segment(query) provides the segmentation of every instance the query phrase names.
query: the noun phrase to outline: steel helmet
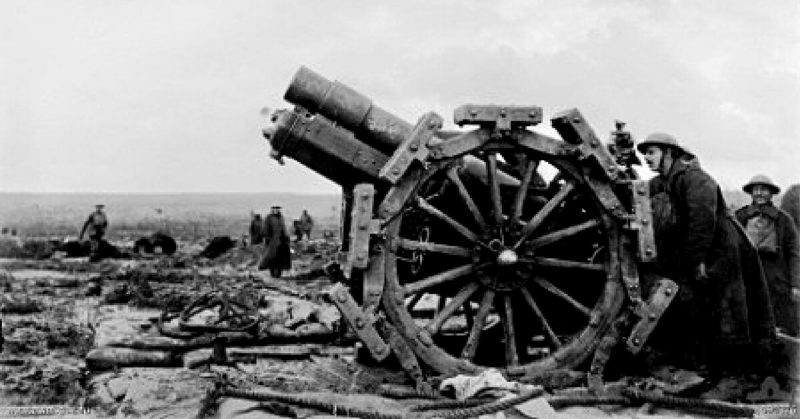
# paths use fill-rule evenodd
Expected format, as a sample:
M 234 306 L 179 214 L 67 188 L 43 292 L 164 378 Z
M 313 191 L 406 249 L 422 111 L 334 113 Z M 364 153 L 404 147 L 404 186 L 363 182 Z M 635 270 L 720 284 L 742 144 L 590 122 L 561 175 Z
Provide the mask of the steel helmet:
M 764 175 L 758 174 L 753 177 L 748 183 L 744 185 L 742 189 L 748 194 L 752 194 L 752 188 L 756 185 L 763 185 L 769 188 L 773 195 L 780 193 L 780 188 L 768 177 Z
M 672 135 L 664 133 L 654 133 L 647 136 L 645 140 L 641 142 L 637 145 L 637 150 L 643 154 L 645 153 L 647 147 L 652 145 L 664 147 L 671 147 L 679 150 L 686 154 L 692 154 L 689 150 L 678 144 L 677 140 Z

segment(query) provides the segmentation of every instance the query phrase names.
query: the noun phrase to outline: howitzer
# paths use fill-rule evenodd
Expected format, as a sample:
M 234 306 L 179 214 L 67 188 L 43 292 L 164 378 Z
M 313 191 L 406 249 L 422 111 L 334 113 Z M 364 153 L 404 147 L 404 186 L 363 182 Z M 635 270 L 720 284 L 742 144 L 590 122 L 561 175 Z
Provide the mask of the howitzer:
M 442 374 L 473 373 L 487 366 L 501 367 L 508 375 L 537 375 L 556 368 L 574 367 L 590 356 L 622 312 L 635 334 L 627 336 L 629 351 L 638 352 L 669 301 L 677 288 L 671 281 L 654 281 L 657 299 L 647 302 L 643 297 L 639 268 L 656 257 L 647 183 L 628 177 L 576 108 L 555 114 L 549 121 L 562 138 L 549 137 L 531 129 L 544 119 L 540 106 L 465 105 L 454 110 L 454 124 L 474 130 L 444 130 L 441 116 L 428 112 L 413 124 L 396 117 L 353 89 L 301 67 L 284 96 L 296 108 L 274 111 L 264 132 L 276 158 L 291 157 L 343 187 L 347 205 L 343 215 L 345 269 L 336 275 L 350 284 L 349 291 L 338 285 L 332 299 L 375 358 L 387 357 L 387 340 L 404 365 L 418 376 L 417 360 Z

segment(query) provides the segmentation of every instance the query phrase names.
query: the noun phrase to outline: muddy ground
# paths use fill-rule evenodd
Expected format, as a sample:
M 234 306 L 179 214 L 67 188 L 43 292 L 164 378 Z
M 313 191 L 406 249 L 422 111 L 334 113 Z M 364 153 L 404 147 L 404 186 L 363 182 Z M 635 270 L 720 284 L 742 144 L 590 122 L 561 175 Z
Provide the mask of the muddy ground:
M 404 374 L 394 367 L 356 361 L 354 339 L 342 329 L 336 309 L 325 301 L 323 292 L 331 283 L 319 270 L 324 263 L 335 257 L 335 243 L 321 240 L 309 243 L 293 245 L 294 265 L 281 279 L 255 269 L 260 248 L 236 248 L 214 260 L 196 257 L 202 246 L 185 244 L 176 255 L 110 259 L 90 264 L 86 258 L 67 259 L 58 253 L 46 259 L 0 259 L 0 313 L 5 341 L 0 359 L 0 406 L 63 405 L 83 409 L 98 417 L 196 417 L 203 407 L 208 393 L 222 380 L 250 388 L 266 388 L 296 394 L 311 394 L 342 406 L 368 407 L 386 412 L 403 412 L 411 402 L 376 396 L 383 384 L 410 384 Z M 236 367 L 201 363 L 212 355 L 212 348 L 151 351 L 150 367 L 108 365 L 106 354 L 125 357 L 123 348 L 108 349 L 133 339 L 145 342 L 157 341 L 162 334 L 158 328 L 175 331 L 177 320 L 168 317 L 159 325 L 164 307 L 177 310 L 200 297 L 217 291 L 257 308 L 261 319 L 259 335 L 269 337 L 249 346 L 254 355 L 240 359 Z M 218 417 L 310 417 L 324 412 L 278 403 L 257 403 L 229 398 L 212 409 Z M 684 412 L 661 410 L 652 411 L 588 408 L 571 408 L 539 416 L 685 416 Z M 759 416 L 780 417 L 767 414 L 774 405 L 760 406 Z M 214 310 L 199 310 L 197 316 L 203 324 L 202 316 L 215 316 Z M 509 410 L 506 417 L 527 417 Z
M 375 366 L 363 367 L 354 362 L 354 340 L 340 330 L 338 310 L 323 301 L 322 291 L 331 283 L 319 272 L 322 265 L 333 257 L 335 246 L 325 240 L 293 245 L 294 261 L 292 270 L 277 279 L 254 268 L 261 248 L 236 248 L 213 260 L 195 256 L 202 247 L 189 245 L 176 255 L 112 259 L 90 264 L 86 258 L 66 258 L 58 254 L 46 259 L 0 258 L 0 312 L 3 324 L 4 349 L 0 357 L 0 406 L 65 405 L 89 409 L 96 416 L 145 417 L 196 417 L 207 393 L 224 374 L 229 382 L 263 386 L 289 392 L 375 393 L 378 385 L 389 382 L 404 383 L 406 378 L 400 372 Z M 264 355 L 238 363 L 238 368 L 217 365 L 186 368 L 183 364 L 191 359 L 202 360 L 210 355 L 211 349 L 181 350 L 161 367 L 124 367 L 104 366 L 92 361 L 93 349 L 103 348 L 126 339 L 160 336 L 157 324 L 164 307 L 184 307 L 198 297 L 215 291 L 258 306 L 264 328 L 274 337 L 257 346 Z M 253 403 L 232 401 L 220 406 L 219 413 L 227 416 Z M 305 332 L 314 333 L 316 337 L 295 337 Z

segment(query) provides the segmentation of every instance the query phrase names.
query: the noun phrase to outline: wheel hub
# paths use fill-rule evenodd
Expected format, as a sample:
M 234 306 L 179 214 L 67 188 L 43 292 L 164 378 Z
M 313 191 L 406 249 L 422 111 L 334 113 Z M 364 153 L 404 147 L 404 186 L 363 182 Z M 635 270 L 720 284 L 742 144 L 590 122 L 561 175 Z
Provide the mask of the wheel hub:
M 516 252 L 510 249 L 504 249 L 499 253 L 497 257 L 497 261 L 498 265 L 503 266 L 509 266 L 513 265 L 517 263 L 518 259 Z
M 508 247 L 499 239 L 492 239 L 483 245 L 482 251 L 478 252 L 476 256 L 478 261 L 493 262 L 493 266 L 488 268 L 481 276 L 481 281 L 483 285 L 496 291 L 512 291 L 524 286 L 527 277 L 522 275 L 520 269 L 524 267 L 519 264 L 519 254 L 514 250 Z

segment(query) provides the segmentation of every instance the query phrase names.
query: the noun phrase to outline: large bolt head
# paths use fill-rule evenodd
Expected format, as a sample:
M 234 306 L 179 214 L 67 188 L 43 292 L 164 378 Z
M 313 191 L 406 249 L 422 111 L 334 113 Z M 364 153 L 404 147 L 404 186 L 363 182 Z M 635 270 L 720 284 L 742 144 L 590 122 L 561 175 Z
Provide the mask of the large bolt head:
M 506 250 L 501 251 L 497 258 L 497 263 L 504 266 L 507 266 L 515 264 L 518 262 L 518 257 L 515 251 L 508 249 L 504 249 Z

